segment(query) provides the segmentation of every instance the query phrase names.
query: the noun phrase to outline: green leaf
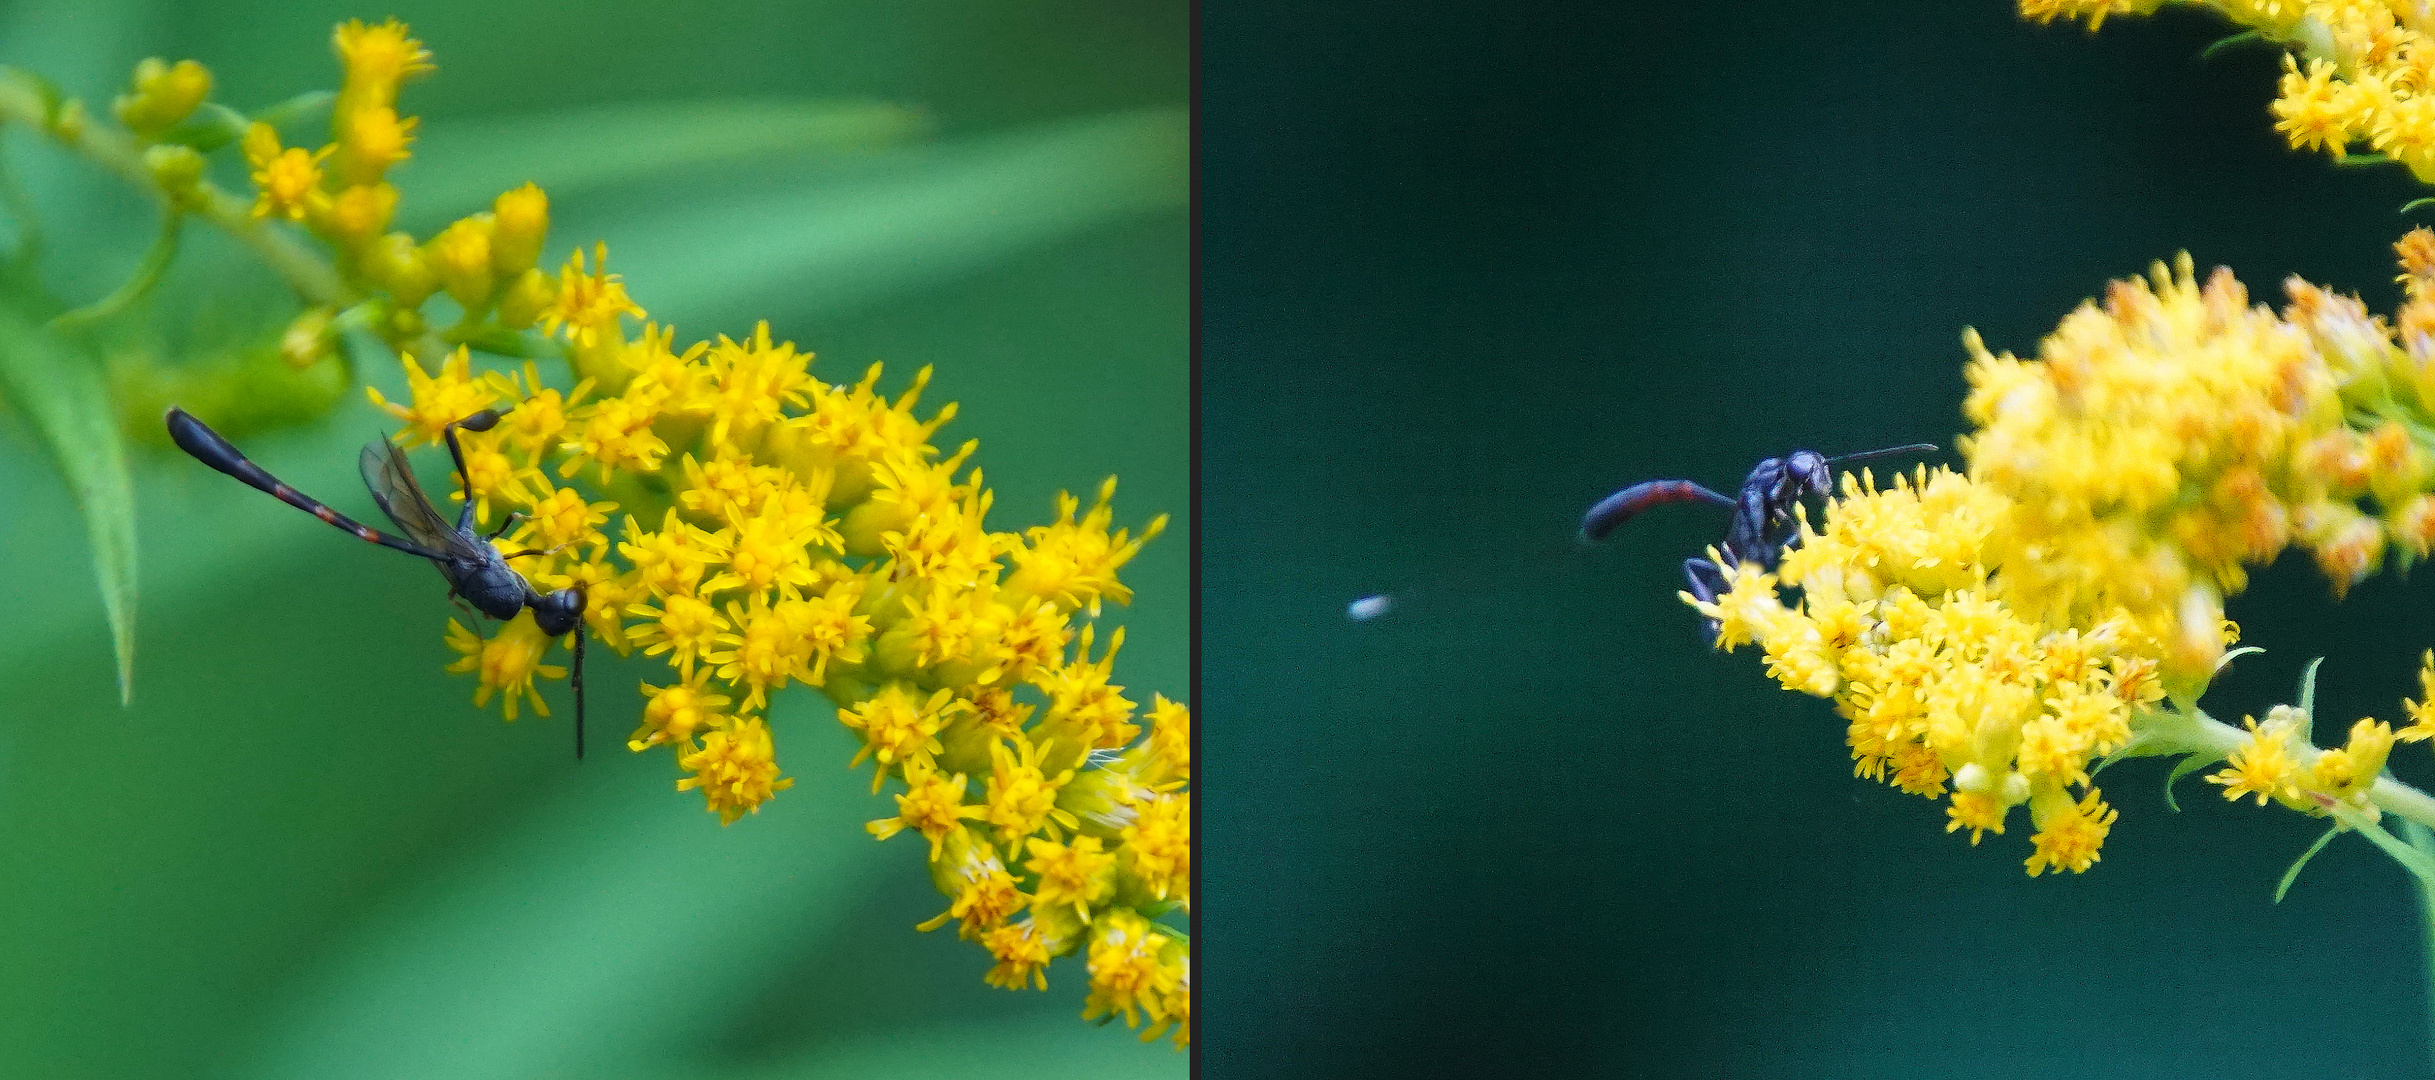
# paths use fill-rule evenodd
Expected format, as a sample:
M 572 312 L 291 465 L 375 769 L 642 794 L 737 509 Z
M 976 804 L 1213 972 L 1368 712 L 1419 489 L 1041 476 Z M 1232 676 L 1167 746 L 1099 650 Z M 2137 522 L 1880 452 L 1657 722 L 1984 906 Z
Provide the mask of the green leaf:
M 2199 58 L 2201 62 L 2212 60 L 2221 52 L 2251 42 L 2265 43 L 2267 39 L 2257 31 L 2249 31 L 2231 35 L 2213 42 L 2203 50 Z
M 2342 831 L 2342 827 L 2338 825 L 2331 827 L 2304 851 L 2288 869 L 2274 891 L 2273 902 L 2279 904 L 2306 864 L 2336 836 Z
M 2296 703 L 2301 715 L 2300 725 L 2297 734 L 2300 742 L 2313 744 L 2314 708 L 2314 697 L 2317 675 L 2324 658 L 2318 656 L 2305 668 L 2299 684 Z
M 925 114 L 908 106 L 855 101 L 717 100 L 692 102 L 624 104 L 531 115 L 455 121 L 420 134 L 415 151 L 416 168 L 399 175 L 413 217 L 435 222 L 486 207 L 497 194 L 531 180 L 556 195 L 664 172 L 804 150 L 869 151 L 925 134 L 930 125 Z
M 2244 646 L 2230 650 L 2217 660 L 2216 671 L 2219 674 L 2235 660 L 2242 656 L 2252 654 L 2261 654 L 2266 651 L 2261 647 L 2255 646 Z
M 252 121 L 268 124 L 280 132 L 285 142 L 292 130 L 300 125 L 324 119 L 335 99 L 335 93 L 327 90 L 316 90 L 302 93 L 260 109 L 253 114 Z
M 2424 197 L 2412 200 L 2406 203 L 2400 208 L 2399 213 L 2406 214 L 2424 206 L 2435 205 L 2435 197 Z
M 112 631 L 123 705 L 131 699 L 137 590 L 134 499 L 118 417 L 99 359 L 80 343 L 47 329 L 14 306 L 0 304 L 0 389 L 31 421 L 77 499 L 86 524 L 102 598 Z
M 2328 807 L 2333 816 L 2344 825 L 2361 833 L 2417 877 L 2422 886 L 2435 887 L 2435 856 L 2399 839 L 2357 810 L 2337 801 Z
M 241 138 L 249 125 L 247 117 L 226 106 L 207 102 L 201 105 L 186 119 L 162 134 L 157 141 L 188 146 L 206 154 Z
M 2184 776 L 2221 760 L 2221 756 L 2193 753 L 2179 760 L 2170 772 L 2165 782 L 2164 793 L 2165 802 L 2169 809 L 2176 813 L 2180 811 L 2173 790 L 2175 783 Z
M 2325 658 L 2319 657 L 2312 660 L 2305 668 L 2297 689 L 2296 704 L 2301 711 L 2309 713 L 2313 716 L 2313 701 L 2317 672 Z
M 1189 202 L 1189 122 L 1182 110 L 1142 110 L 1057 121 L 964 141 L 905 151 L 812 184 L 790 185 L 686 205 L 667 203 L 647 218 L 629 217 L 609 225 L 612 258 L 636 296 L 648 296 L 654 317 L 717 322 L 783 300 L 799 313 L 837 312 L 980 272 L 993 264 L 1112 224 L 1182 210 Z M 714 249 L 702 237 L 722 238 Z
M 128 280 L 110 294 L 92 303 L 58 315 L 49 323 L 52 330 L 65 332 L 86 328 L 106 320 L 122 312 L 149 293 L 167 271 L 177 254 L 183 223 L 183 214 L 173 207 L 164 212 L 161 227 L 153 244 Z

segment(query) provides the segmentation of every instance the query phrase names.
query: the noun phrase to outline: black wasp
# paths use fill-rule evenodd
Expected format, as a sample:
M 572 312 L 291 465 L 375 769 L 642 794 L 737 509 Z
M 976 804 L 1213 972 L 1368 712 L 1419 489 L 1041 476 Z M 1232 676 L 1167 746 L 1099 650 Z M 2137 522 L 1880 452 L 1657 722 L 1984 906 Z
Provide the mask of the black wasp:
M 166 412 L 167 429 L 177 445 L 199 461 L 369 542 L 429 559 L 449 583 L 451 600 L 460 596 L 487 617 L 507 621 L 529 607 L 539 628 L 553 638 L 572 633 L 575 753 L 579 761 L 584 753 L 583 635 L 580 630 L 586 598 L 580 585 L 542 595 L 507 560 L 544 552 L 529 550 L 502 555 L 489 541 L 511 529 L 520 515 L 511 514 L 498 530 L 485 537 L 475 531 L 473 518 L 476 502 L 470 489 L 455 526 L 450 526 L 419 487 L 403 451 L 385 438 L 366 445 L 359 458 L 360 471 L 375 503 L 406 536 L 403 540 L 362 525 L 288 486 L 245 457 L 230 442 L 177 406 Z M 502 419 L 499 410 L 486 409 L 445 426 L 444 438 L 460 476 L 469 476 L 456 431 L 488 431 Z
M 1747 476 L 1736 497 L 1728 497 L 1685 479 L 1650 480 L 1626 487 L 1592 505 L 1581 520 L 1581 538 L 1597 542 L 1646 509 L 1664 503 L 1704 502 L 1733 508 L 1725 538 L 1716 550 L 1724 565 L 1700 556 L 1684 560 L 1683 569 L 1693 597 L 1711 603 L 1728 588 L 1726 570 L 1746 563 L 1764 570 L 1774 570 L 1784 549 L 1798 543 L 1799 511 L 1805 499 L 1826 497 L 1832 493 L 1832 466 L 1937 449 L 1934 445 L 1921 443 L 1828 458 L 1810 450 L 1797 450 L 1784 457 L 1764 459 Z M 1708 620 L 1708 633 L 1714 638 L 1719 628 L 1715 620 Z

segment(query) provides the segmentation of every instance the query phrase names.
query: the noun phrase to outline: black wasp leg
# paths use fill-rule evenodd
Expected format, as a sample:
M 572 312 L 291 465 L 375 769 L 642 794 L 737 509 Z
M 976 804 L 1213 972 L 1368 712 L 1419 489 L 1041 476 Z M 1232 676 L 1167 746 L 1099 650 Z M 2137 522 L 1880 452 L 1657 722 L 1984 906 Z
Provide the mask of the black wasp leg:
M 464 505 L 455 528 L 462 533 L 471 525 L 477 500 L 471 485 L 471 477 L 456 434 L 459 428 L 480 433 L 492 430 L 503 416 L 500 410 L 484 409 L 445 426 L 443 432 L 445 441 L 455 463 L 464 497 Z
M 524 513 L 517 511 L 511 511 L 498 529 L 484 538 L 488 540 L 496 540 L 525 518 Z
M 1723 572 L 1717 564 L 1707 559 L 1697 557 L 1684 560 L 1683 569 L 1691 594 L 1701 602 L 1713 604 L 1726 589 Z M 1708 641 L 1713 642 L 1721 633 L 1721 624 L 1714 618 L 1705 619 Z
M 1708 559 L 1695 557 L 1684 560 L 1683 568 L 1692 596 L 1704 603 L 1714 603 L 1727 588 L 1721 567 Z

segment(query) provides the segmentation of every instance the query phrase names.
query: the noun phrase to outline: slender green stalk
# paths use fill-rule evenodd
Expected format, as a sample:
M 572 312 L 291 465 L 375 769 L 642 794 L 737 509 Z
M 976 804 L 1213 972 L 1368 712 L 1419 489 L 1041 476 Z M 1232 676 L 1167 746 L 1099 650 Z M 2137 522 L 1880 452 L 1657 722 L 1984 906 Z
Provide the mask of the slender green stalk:
M 346 309 L 370 298 L 287 228 L 253 216 L 249 201 L 203 180 L 180 192 L 174 204 L 146 164 L 143 145 L 129 133 L 89 120 L 74 101 L 55 107 L 46 97 L 37 80 L 15 68 L 0 66 L 0 124 L 15 122 L 48 134 L 54 142 L 114 174 L 162 203 L 165 210 L 180 209 L 215 226 L 256 252 L 308 305 Z M 448 348 L 437 335 L 427 330 L 411 341 L 396 343 L 402 351 L 427 357 L 442 356 Z
M 164 211 L 160 233 L 136 270 L 125 283 L 108 295 L 88 305 L 60 314 L 49 325 L 55 330 L 69 329 L 99 322 L 123 310 L 141 298 L 159 281 L 175 257 L 183 224 L 183 214 L 173 206 Z
M 37 214 L 31 199 L 12 171 L 7 168 L 4 161 L 0 161 L 0 206 L 4 206 L 15 222 L 17 233 L 17 246 L 13 258 L 21 269 L 30 269 L 38 259 L 42 249 L 43 239 Z
M 2248 740 L 2248 732 L 2207 716 L 2203 711 L 2156 710 L 2143 716 L 2155 740 L 2151 748 L 2140 750 L 2141 755 L 2194 752 L 2223 757 Z M 2435 828 L 2435 796 L 2387 775 L 2378 778 L 2368 793 L 2369 800 L 2380 809 L 2423 827 Z
M 345 284 L 335 270 L 292 235 L 252 216 L 248 202 L 203 180 L 186 195 L 187 209 L 252 248 L 309 303 L 345 307 L 363 298 Z M 169 200 L 145 163 L 142 146 L 128 133 L 82 118 L 68 122 L 54 122 L 42 96 L 12 69 L 0 68 L 0 121 L 16 122 L 49 134 L 55 142 L 107 170 L 166 204 Z
M 2416 879 L 2422 927 L 2429 963 L 2428 974 L 2429 994 L 2426 1004 L 2429 1010 L 2431 1062 L 2435 1062 L 2435 884 L 2422 879 Z M 2435 855 L 2435 830 L 2414 820 L 2403 822 L 2401 832 L 2411 845 Z

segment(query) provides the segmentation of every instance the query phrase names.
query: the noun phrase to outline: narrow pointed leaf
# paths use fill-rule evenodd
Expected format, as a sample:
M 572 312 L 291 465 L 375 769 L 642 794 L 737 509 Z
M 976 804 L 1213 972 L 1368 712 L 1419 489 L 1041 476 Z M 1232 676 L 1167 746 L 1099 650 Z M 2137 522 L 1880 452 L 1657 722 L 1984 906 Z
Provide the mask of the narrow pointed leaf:
M 2339 825 L 2331 827 L 2306 849 L 2288 869 L 2276 887 L 2272 901 L 2279 904 L 2306 864 L 2336 836 L 2342 831 Z
M 2180 778 L 2223 759 L 2219 757 L 2193 753 L 2178 761 L 2168 775 L 2164 789 L 2164 797 L 2168 808 L 2174 812 L 2180 812 L 2174 793 L 2174 786 Z
M 2339 822 L 2361 833 L 2398 862 L 2425 886 L 2435 887 L 2435 856 L 2399 839 L 2357 810 L 2336 802 L 2328 809 Z
M 268 124 L 280 132 L 284 140 L 292 140 L 292 133 L 308 124 L 324 120 L 336 96 L 333 91 L 317 90 L 299 94 L 256 111 L 251 117 L 253 121 Z
M 416 217 L 443 220 L 485 207 L 497 194 L 531 180 L 555 194 L 691 167 L 806 150 L 869 151 L 921 135 L 930 123 L 917 109 L 887 103 L 845 101 L 725 100 L 624 104 L 523 116 L 458 120 L 423 133 L 415 149 L 416 169 L 399 175 Z
M 2271 44 L 2263 35 L 2255 31 L 2247 31 L 2222 38 L 2210 44 L 2203 50 L 2199 58 L 2201 62 L 2210 61 L 2223 51 L 2248 43 L 2260 43 Z
M 970 275 L 996 262 L 1118 222 L 1181 210 L 1189 199 L 1189 120 L 1182 110 L 1141 110 L 1056 121 L 955 143 L 920 147 L 811 186 L 745 194 L 700 205 L 668 205 L 655 214 L 618 221 L 612 253 L 624 261 L 629 289 L 653 297 L 653 313 L 686 313 L 677 318 L 724 318 L 783 297 L 799 311 L 837 311 Z M 703 235 L 723 238 L 715 252 L 704 252 Z
M 123 704 L 131 699 L 137 589 L 134 497 L 126 460 L 124 439 L 100 360 L 76 341 L 48 330 L 13 306 L 0 305 L 0 393 L 27 416 L 75 495 L 87 529 L 103 603 L 112 632 Z
M 191 116 L 159 137 L 160 142 L 187 145 L 205 154 L 235 142 L 243 136 L 249 124 L 248 118 L 232 109 L 216 103 L 206 102 L 199 106 Z
M 2301 742 L 2313 744 L 2313 730 L 2315 717 L 2314 700 L 2317 675 L 2324 658 L 2319 657 L 2312 660 L 2305 669 L 2298 688 L 2297 705 L 2301 715 L 2298 737 Z

